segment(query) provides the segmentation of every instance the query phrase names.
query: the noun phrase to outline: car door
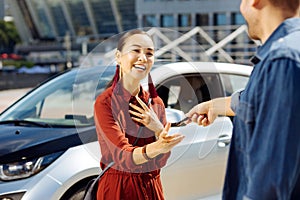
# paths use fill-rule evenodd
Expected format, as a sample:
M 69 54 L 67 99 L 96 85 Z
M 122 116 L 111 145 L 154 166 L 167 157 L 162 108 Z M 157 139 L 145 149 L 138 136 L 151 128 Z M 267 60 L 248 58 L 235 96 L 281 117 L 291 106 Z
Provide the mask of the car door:
M 214 124 L 207 127 L 203 127 L 192 123 L 186 126 L 180 127 L 172 127 L 169 134 L 179 132 L 185 135 L 185 139 L 177 146 L 172 151 L 171 156 L 168 161 L 167 166 L 162 169 L 162 180 L 166 199 L 193 199 L 205 197 L 212 195 L 219 195 L 222 189 L 228 151 L 228 147 L 231 136 L 232 128 L 231 120 L 227 117 L 219 117 Z M 224 86 L 218 73 L 208 73 L 198 74 L 191 74 L 177 75 L 169 78 L 158 85 L 157 90 L 159 96 L 163 99 L 167 112 L 168 120 L 177 120 L 198 103 L 219 97 L 224 96 Z

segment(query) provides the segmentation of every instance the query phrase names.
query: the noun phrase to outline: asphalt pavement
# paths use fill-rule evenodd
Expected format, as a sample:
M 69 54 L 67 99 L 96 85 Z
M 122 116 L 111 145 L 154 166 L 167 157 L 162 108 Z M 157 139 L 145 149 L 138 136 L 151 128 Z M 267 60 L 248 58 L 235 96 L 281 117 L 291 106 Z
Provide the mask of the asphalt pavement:
M 5 109 L 12 104 L 17 100 L 28 92 L 31 88 L 21 88 L 23 89 L 18 89 L 4 90 L 0 91 L 0 113 Z

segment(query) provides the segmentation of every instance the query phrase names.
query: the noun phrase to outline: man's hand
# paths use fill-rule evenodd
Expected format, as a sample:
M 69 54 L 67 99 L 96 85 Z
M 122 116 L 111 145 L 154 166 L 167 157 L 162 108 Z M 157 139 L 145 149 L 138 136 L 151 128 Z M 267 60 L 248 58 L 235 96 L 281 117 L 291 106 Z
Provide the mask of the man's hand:
M 186 116 L 191 120 L 187 122 L 194 122 L 198 124 L 199 125 L 207 126 L 211 124 L 217 117 L 218 116 L 211 107 L 211 101 L 207 101 L 199 104 L 193 107 L 186 115 Z

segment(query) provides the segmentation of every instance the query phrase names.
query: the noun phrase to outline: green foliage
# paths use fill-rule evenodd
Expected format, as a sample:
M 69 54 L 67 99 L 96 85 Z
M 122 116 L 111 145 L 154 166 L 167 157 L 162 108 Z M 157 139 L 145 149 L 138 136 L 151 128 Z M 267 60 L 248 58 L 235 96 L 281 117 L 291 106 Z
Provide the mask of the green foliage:
M 34 66 L 34 63 L 30 61 L 22 60 L 3 60 L 3 66 L 14 66 L 18 68 L 25 66 L 30 68 Z
M 13 22 L 7 22 L 3 20 L 0 20 L 0 54 L 2 49 L 2 51 L 10 51 L 12 52 L 15 45 L 21 42 L 21 40 L 18 33 L 16 28 Z

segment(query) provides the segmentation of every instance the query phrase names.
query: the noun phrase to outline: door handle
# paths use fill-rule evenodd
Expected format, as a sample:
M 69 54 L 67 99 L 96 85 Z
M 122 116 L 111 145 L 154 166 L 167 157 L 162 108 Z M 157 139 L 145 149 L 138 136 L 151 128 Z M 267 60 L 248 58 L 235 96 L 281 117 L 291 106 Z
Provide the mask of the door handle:
M 217 142 L 218 146 L 218 147 L 222 147 L 223 148 L 229 145 L 231 141 L 231 136 L 224 134 L 226 135 L 220 135 L 218 139 L 218 144 Z

